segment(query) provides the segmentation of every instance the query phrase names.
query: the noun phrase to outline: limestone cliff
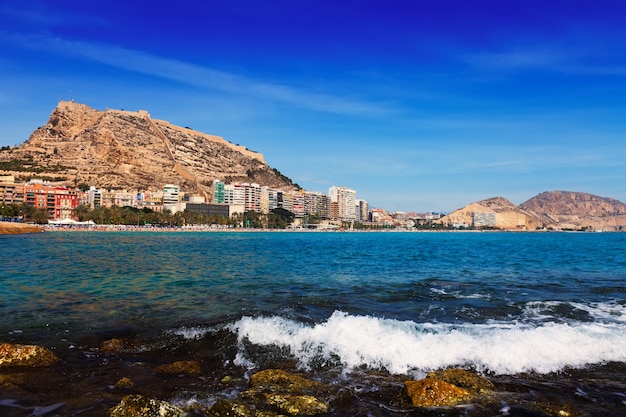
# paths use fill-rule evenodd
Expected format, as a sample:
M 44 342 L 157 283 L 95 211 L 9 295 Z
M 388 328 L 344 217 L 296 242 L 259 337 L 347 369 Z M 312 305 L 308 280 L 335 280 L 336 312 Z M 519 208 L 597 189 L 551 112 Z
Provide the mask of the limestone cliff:
M 226 182 L 249 182 L 289 190 L 298 188 L 292 181 L 267 165 L 262 154 L 251 151 L 242 146 L 235 145 L 222 138 L 173 125 L 165 121 L 152 119 L 147 111 L 95 110 L 86 105 L 70 101 L 61 101 L 53 111 L 47 123 L 34 131 L 28 140 L 19 147 L 0 153 L 0 161 L 14 161 L 12 174 L 18 177 L 37 176 L 59 177 L 69 185 L 84 183 L 104 188 L 119 189 L 140 189 L 153 190 L 162 188 L 165 183 L 178 184 L 183 191 L 209 193 L 212 180 L 220 179 Z

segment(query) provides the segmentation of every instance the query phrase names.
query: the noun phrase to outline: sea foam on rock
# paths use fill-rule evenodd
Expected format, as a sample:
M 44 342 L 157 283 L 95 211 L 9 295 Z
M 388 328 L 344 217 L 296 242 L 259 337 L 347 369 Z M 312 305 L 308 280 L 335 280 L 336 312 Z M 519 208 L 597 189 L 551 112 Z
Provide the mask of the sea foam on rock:
M 34 345 L 26 345 L 6 343 L 0 343 L 0 368 L 17 367 L 45 367 L 50 366 L 59 360 L 57 356 L 49 350 L 43 347 Z

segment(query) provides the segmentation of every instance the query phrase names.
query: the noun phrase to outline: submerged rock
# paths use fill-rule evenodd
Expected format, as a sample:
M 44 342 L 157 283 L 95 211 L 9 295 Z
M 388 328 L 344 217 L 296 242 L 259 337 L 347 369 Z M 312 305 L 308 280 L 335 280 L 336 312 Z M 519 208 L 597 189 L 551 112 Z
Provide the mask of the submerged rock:
M 154 370 L 155 373 L 165 375 L 198 375 L 201 373 L 200 366 L 199 362 L 195 361 L 178 361 L 173 363 L 157 366 Z
M 59 360 L 56 355 L 46 348 L 34 345 L 25 345 L 6 343 L 0 343 L 0 368 L 7 367 L 45 367 L 50 366 Z
M 406 391 L 414 407 L 438 407 L 453 406 L 461 402 L 471 399 L 471 394 L 466 390 L 457 386 L 444 381 L 432 378 L 425 378 L 417 381 L 405 381 L 405 385 Z
M 110 409 L 109 413 L 110 417 L 182 417 L 186 414 L 182 409 L 167 402 L 149 398 L 141 395 L 128 395 L 121 400 L 120 404 Z

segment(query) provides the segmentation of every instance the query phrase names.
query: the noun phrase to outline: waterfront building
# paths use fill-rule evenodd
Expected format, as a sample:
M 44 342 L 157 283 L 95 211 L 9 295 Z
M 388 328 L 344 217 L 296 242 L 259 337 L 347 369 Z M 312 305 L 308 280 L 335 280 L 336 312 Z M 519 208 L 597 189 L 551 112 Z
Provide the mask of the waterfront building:
M 100 192 L 101 198 L 100 205 L 109 208 L 114 206 L 123 207 L 137 207 L 137 192 L 130 192 L 126 190 L 101 190 Z
M 34 179 L 25 184 L 24 189 L 24 198 L 23 203 L 34 208 L 46 210 L 47 214 L 49 220 L 56 220 L 75 219 L 74 209 L 79 205 L 78 190 L 71 190 L 66 187 L 60 187 L 52 186 L 49 182 L 45 182 L 41 180 Z
M 354 207 L 359 211 L 359 215 L 360 221 L 364 222 L 369 220 L 369 205 L 367 201 L 362 199 L 356 201 L 358 201 L 358 208 Z
M 225 203 L 225 199 L 224 190 L 225 185 L 224 182 L 216 178 L 213 182 L 213 191 L 212 202 L 217 204 L 221 204 Z
M 292 201 L 292 212 L 296 218 L 303 218 L 305 213 L 304 206 L 304 193 L 296 191 L 291 193 Z
M 245 206 L 245 191 L 244 187 L 240 184 L 228 184 L 224 186 L 224 203 L 230 205 L 236 205 Z
M 244 203 L 245 211 L 253 211 L 259 213 L 261 212 L 261 188 L 259 184 L 254 183 L 252 184 L 244 183 Z
M 54 193 L 55 197 L 55 201 L 53 219 L 56 220 L 78 220 L 74 210 L 79 204 L 79 194 L 78 190 L 74 190 L 64 187 L 55 187 Z
M 293 199 L 291 194 L 283 191 L 279 191 L 278 194 L 278 207 L 289 211 L 293 213 Z
M 329 219 L 329 200 L 328 196 L 323 194 L 319 192 L 304 191 L 304 211 L 305 215 L 313 216 L 317 216 L 321 219 Z
M 230 207 L 225 204 L 207 203 L 203 203 L 188 202 L 186 205 L 186 211 L 193 212 L 203 214 L 207 216 L 221 216 L 228 219 L 230 216 Z
M 99 208 L 102 207 L 102 191 L 98 189 L 94 186 L 90 186 L 89 190 L 87 192 L 87 201 L 89 206 L 93 209 Z
M 278 207 L 278 196 L 279 190 L 273 189 L 264 185 L 261 189 L 261 213 L 267 214 Z
M 174 210 L 176 205 L 180 200 L 180 195 L 179 186 L 172 184 L 166 184 L 163 189 L 163 208 L 172 211 Z
M 4 175 L 0 177 L 0 204 L 24 204 L 24 184 L 19 184 L 15 182 L 14 176 L 10 175 Z
M 472 212 L 472 221 L 474 227 L 496 227 L 496 212 Z
M 335 219 L 343 221 L 350 221 L 356 219 L 355 211 L 356 191 L 345 187 L 332 186 L 329 190 L 329 195 L 332 202 L 337 203 L 337 211 Z

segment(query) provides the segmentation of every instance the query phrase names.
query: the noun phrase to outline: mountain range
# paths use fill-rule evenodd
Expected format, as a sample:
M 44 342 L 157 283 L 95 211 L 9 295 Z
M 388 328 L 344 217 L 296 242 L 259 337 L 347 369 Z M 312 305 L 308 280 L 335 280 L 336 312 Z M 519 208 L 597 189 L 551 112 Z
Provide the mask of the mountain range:
M 448 214 L 439 221 L 445 224 L 473 225 L 477 212 L 487 217 L 489 213 L 495 221 L 495 227 L 499 228 L 533 230 L 545 228 L 568 229 L 579 230 L 583 229 L 612 231 L 626 229 L 626 204 L 612 198 L 604 197 L 582 192 L 558 191 L 548 191 L 538 195 L 517 206 L 503 197 L 496 197 L 472 203 Z

